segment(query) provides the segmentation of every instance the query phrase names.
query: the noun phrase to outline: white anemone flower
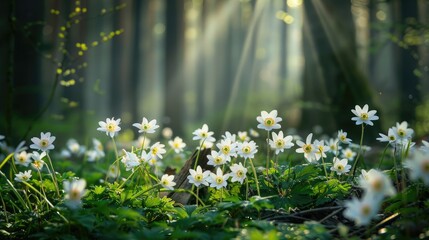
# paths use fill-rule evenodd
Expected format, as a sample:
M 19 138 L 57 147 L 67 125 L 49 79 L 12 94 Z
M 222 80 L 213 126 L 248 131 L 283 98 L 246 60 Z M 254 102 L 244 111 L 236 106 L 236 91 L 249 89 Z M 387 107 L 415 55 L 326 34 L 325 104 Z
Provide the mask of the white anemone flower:
M 316 150 L 315 155 L 315 157 L 317 161 L 321 158 L 325 158 L 327 157 L 326 152 L 330 150 L 329 149 L 328 146 L 325 145 L 323 140 L 316 140 L 313 142 L 313 146 L 314 146 Z
M 237 154 L 246 159 L 249 158 L 254 158 L 254 155 L 258 152 L 256 143 L 253 140 L 249 142 L 247 141 L 237 143 Z
M 183 150 L 186 146 L 186 145 L 183 141 L 183 139 L 177 136 L 172 140 L 169 140 L 168 143 L 173 150 L 177 153 L 183 152 Z
M 194 135 L 193 140 L 202 140 L 211 142 L 215 142 L 215 138 L 211 136 L 214 134 L 211 130 L 210 132 L 207 124 L 203 124 L 202 128 L 200 128 L 194 131 L 193 134 Z
M 351 143 L 351 139 L 347 138 L 347 132 L 342 131 L 344 130 L 339 130 L 338 133 L 338 139 L 341 143 L 345 144 L 349 144 Z
M 199 187 L 201 184 L 207 186 L 209 185 L 208 181 L 207 181 L 210 174 L 210 171 L 207 170 L 203 172 L 201 166 L 198 165 L 196 169 L 197 170 L 191 169 L 189 169 L 189 171 L 190 175 L 187 177 L 189 181 L 189 183 L 193 184 L 197 187 Z
M 163 187 L 170 190 L 174 190 L 174 186 L 177 184 L 173 181 L 174 179 L 174 175 L 172 175 L 164 174 L 161 178 L 160 183 Z
M 429 160 L 428 153 L 420 150 L 421 151 L 414 151 L 410 157 L 403 163 L 404 167 L 410 170 L 410 176 L 411 180 L 413 180 L 422 179 L 425 185 L 429 185 Z
M 235 157 L 237 156 L 236 147 L 236 143 L 231 141 L 231 139 L 227 138 L 225 139 L 223 139 L 218 143 L 216 145 L 222 155 L 228 156 L 231 157 Z
M 231 177 L 232 175 L 231 182 L 240 182 L 240 184 L 243 184 L 244 179 L 245 180 L 247 172 L 247 169 L 243 166 L 241 162 L 238 164 L 233 164 L 231 167 L 230 165 L 231 175 L 230 173 Z
M 277 110 L 273 110 L 269 113 L 265 111 L 261 111 L 261 115 L 256 118 L 259 123 L 257 126 L 257 128 L 262 129 L 269 131 L 273 130 L 274 129 L 280 129 L 281 127 L 279 123 L 280 122 L 282 121 L 282 118 L 276 116 L 278 115 Z
M 82 202 L 81 200 L 84 195 L 86 192 L 85 188 L 86 186 L 86 182 L 83 178 L 78 180 L 66 181 L 63 182 L 63 186 L 65 193 L 65 203 L 69 208 L 74 209 L 78 208 L 81 206 Z
M 305 143 L 300 140 L 297 140 L 296 143 L 300 148 L 296 149 L 296 152 L 299 153 L 304 153 L 304 157 L 310 162 L 315 162 L 316 160 L 316 154 L 315 154 L 317 150 L 313 145 L 312 142 L 312 138 L 313 134 L 311 132 L 307 137 Z
M 43 160 L 43 159 L 46 155 L 46 152 L 42 152 L 40 155 L 39 152 L 33 151 L 33 154 L 32 152 L 31 157 L 34 161 L 31 163 L 32 167 L 39 171 L 42 170 L 43 167 L 45 163 Z
M 100 121 L 99 122 L 99 128 L 96 129 L 99 131 L 101 131 L 106 133 L 106 135 L 110 136 L 112 139 L 121 129 L 121 127 L 119 125 L 121 120 L 120 118 L 116 120 L 115 120 L 113 116 L 110 120 L 110 118 L 106 118 L 106 122 Z
M 336 157 L 334 157 L 333 160 L 333 165 L 330 169 L 331 171 L 335 171 L 338 175 L 341 175 L 346 173 L 350 171 L 351 167 L 352 166 L 348 165 L 348 161 L 346 158 L 342 159 L 341 160 Z
M 56 138 L 55 136 L 51 136 L 51 133 L 49 132 L 45 133 L 41 132 L 41 137 L 39 138 L 35 137 L 31 138 L 31 141 L 34 143 L 30 145 L 30 148 L 33 149 L 41 151 L 46 151 L 54 149 L 54 147 L 53 142 L 54 142 Z
M 369 125 L 373 126 L 373 122 L 371 122 L 379 119 L 379 117 L 375 115 L 377 112 L 376 110 L 372 110 L 368 111 L 368 104 L 365 104 L 362 109 L 360 106 L 356 105 L 355 108 L 350 111 L 356 116 L 351 118 L 353 119 L 351 120 L 356 121 L 356 125 L 360 125 L 364 123 L 368 125 Z
M 247 131 L 238 131 L 237 136 L 238 134 L 238 140 L 242 142 L 249 141 L 250 141 L 250 137 L 248 135 Z
M 338 143 L 339 141 L 338 139 L 332 138 L 330 138 L 328 143 L 329 151 L 335 155 L 337 155 L 339 150 L 341 149 L 341 148 Z
M 158 124 L 157 126 L 157 120 L 154 119 L 150 121 L 144 117 L 143 118 L 141 123 L 135 123 L 131 126 L 133 126 L 139 129 L 138 133 L 154 133 L 155 131 L 159 126 Z
M 411 139 L 414 132 L 414 130 L 410 128 L 408 128 L 408 123 L 405 121 L 404 121 L 400 123 L 396 123 L 396 126 L 392 128 L 398 139 L 399 140 L 406 143 Z
M 114 179 L 118 177 L 120 173 L 120 170 L 116 164 L 112 164 L 108 169 L 107 174 L 107 178 L 112 178 Z
M 231 157 L 230 156 L 226 156 L 220 152 L 218 152 L 213 150 L 212 149 L 211 154 L 207 155 L 207 159 L 209 160 L 207 164 L 209 165 L 216 166 L 220 166 L 226 163 L 227 162 L 231 161 Z
M 157 142 L 151 146 L 150 151 L 152 155 L 158 157 L 156 158 L 162 159 L 163 157 L 162 155 L 166 153 L 165 146 L 166 145 L 159 143 L 161 142 Z
M 15 176 L 14 180 L 18 182 L 26 182 L 32 177 L 31 172 L 33 171 L 29 170 L 28 171 L 20 172 L 17 174 L 15 174 Z
M 131 152 L 126 152 L 128 151 L 124 150 L 123 151 L 125 155 L 122 157 L 121 161 L 125 166 L 127 171 L 131 170 L 140 165 L 140 160 L 135 153 Z
M 364 189 L 368 193 L 380 198 L 381 199 L 385 196 L 392 196 L 396 194 L 396 191 L 392 184 L 392 183 L 388 176 L 383 173 L 383 172 L 373 169 L 372 169 L 367 172 L 361 172 L 363 173 L 359 180 L 359 186 Z
M 381 133 L 379 133 L 380 137 L 376 139 L 379 141 L 382 142 L 389 142 L 391 144 L 395 143 L 397 139 L 397 137 L 393 128 L 389 128 L 388 133 L 388 135 L 385 135 Z
M 347 159 L 351 161 L 353 161 L 355 156 L 356 156 L 356 152 L 353 151 L 349 148 L 345 148 L 347 149 L 342 150 L 342 157 Z
M 209 184 L 210 182 L 210 187 L 214 187 L 217 189 L 223 188 L 227 186 L 227 181 L 230 176 L 230 174 L 223 174 L 222 170 L 219 168 L 217 168 L 217 170 L 216 174 L 211 172 L 210 174 L 210 178 L 208 180 Z
M 228 131 L 227 130 L 223 136 L 222 134 L 222 139 L 227 140 L 228 140 L 233 143 L 236 142 L 237 135 L 236 134 L 232 134 Z
M 284 149 L 288 149 L 294 146 L 294 143 L 292 143 L 293 137 L 291 136 L 286 136 L 284 137 L 283 131 L 280 131 L 277 135 L 274 131 L 272 134 L 272 139 L 269 139 L 270 148 L 275 149 L 275 153 L 278 155 L 279 153 L 284 151 Z
M 21 165 L 25 167 L 29 167 L 28 166 L 31 162 L 31 153 L 27 153 L 26 151 L 22 151 L 18 153 L 16 153 L 14 154 L 15 162 L 16 165 Z
M 367 194 L 360 200 L 354 197 L 350 200 L 345 202 L 345 206 L 346 208 L 343 214 L 347 218 L 354 221 L 357 226 L 368 225 L 371 221 L 376 215 L 380 207 L 380 202 L 372 196 Z

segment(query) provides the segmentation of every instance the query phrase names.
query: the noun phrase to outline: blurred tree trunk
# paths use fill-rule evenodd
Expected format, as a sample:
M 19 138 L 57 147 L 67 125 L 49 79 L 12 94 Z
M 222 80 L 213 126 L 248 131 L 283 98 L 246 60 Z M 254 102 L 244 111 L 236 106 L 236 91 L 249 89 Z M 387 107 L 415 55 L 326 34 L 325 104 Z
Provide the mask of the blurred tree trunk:
M 373 94 L 367 80 L 359 66 L 356 50 L 355 28 L 351 12 L 351 1 L 324 0 L 326 1 L 304 1 L 304 7 L 305 11 L 303 33 L 304 42 L 303 47 L 305 62 L 303 78 L 303 104 L 301 129 L 309 129 L 316 125 L 324 126 L 324 133 L 331 133 L 339 129 L 343 129 L 351 134 L 354 139 L 358 138 L 360 134 L 360 128 L 356 127 L 351 119 L 352 115 L 350 111 L 356 105 L 369 104 L 370 108 L 374 110 Z M 379 131 L 372 127 L 374 133 Z
M 415 118 L 415 112 L 416 106 L 420 103 L 421 99 L 420 94 L 417 88 L 419 83 L 419 79 L 415 74 L 415 70 L 418 69 L 418 58 L 417 54 L 418 50 L 416 46 L 407 45 L 406 47 L 397 46 L 397 63 L 398 69 L 400 94 L 399 119 L 402 121 L 407 121 L 410 123 L 414 122 Z M 400 35 L 402 40 L 409 29 L 406 26 L 417 22 L 417 1 L 400 0 L 402 1 L 395 1 L 394 4 L 395 13 L 400 24 L 399 37 Z
M 184 32 L 184 0 L 177 0 L 173 1 L 166 1 L 166 12 L 165 10 L 166 17 L 165 40 L 165 87 L 166 91 L 165 96 L 165 117 L 167 118 L 168 124 L 176 135 L 183 135 L 183 116 L 182 116 L 184 109 L 184 85 L 182 73 L 180 66 L 184 59 L 183 56 Z

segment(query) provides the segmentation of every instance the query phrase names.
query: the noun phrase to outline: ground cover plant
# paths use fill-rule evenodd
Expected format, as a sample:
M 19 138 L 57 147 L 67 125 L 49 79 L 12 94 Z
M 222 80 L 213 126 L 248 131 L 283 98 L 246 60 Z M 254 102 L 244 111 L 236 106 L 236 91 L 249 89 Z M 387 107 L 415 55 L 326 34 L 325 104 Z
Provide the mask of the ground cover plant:
M 30 139 L 30 143 L 23 142 L 17 146 L 6 145 L 7 136 L 0 136 L 2 156 L 0 166 L 1 181 L 0 230 L 1 238 L 18 239 L 34 238 L 41 239 L 283 239 L 352 239 L 369 238 L 380 239 L 429 238 L 429 143 L 423 140 L 414 143 L 412 128 L 405 122 L 399 122 L 376 140 L 386 145 L 382 151 L 366 146 L 365 129 L 374 125 L 379 119 L 375 110 L 370 110 L 368 105 L 356 106 L 350 113 L 351 119 L 361 131 L 360 139 L 347 138 L 347 129 L 341 129 L 332 136 L 310 133 L 305 136 L 290 134 L 286 124 L 276 110 L 262 112 L 256 118 L 255 129 L 236 133 L 213 133 L 205 123 L 193 132 L 192 142 L 185 143 L 181 136 L 172 136 L 170 129 L 163 129 L 161 139 L 151 137 L 160 129 L 157 121 L 143 117 L 142 121 L 131 125 L 141 136 L 134 142 L 117 141 L 122 129 L 132 127 L 121 125 L 121 119 L 109 118 L 98 123 L 100 134 L 84 145 L 71 138 L 64 147 L 55 145 L 56 136 L 48 130 Z

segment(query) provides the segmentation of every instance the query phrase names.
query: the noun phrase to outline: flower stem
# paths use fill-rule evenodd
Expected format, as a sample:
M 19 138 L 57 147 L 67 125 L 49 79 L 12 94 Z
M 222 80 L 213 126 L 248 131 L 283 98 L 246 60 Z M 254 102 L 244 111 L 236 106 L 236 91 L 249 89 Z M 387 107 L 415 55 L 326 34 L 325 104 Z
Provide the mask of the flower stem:
M 131 200 L 141 195 L 154 189 L 160 185 L 161 184 L 156 184 L 154 185 L 148 189 L 144 190 L 141 191 L 130 197 L 130 201 Z
M 56 177 L 56 173 L 53 167 L 53 165 L 50 157 L 48 153 L 45 155 L 47 155 L 48 161 L 52 170 L 52 172 L 50 172 L 50 174 L 56 190 L 57 196 L 60 197 L 59 189 L 58 184 L 57 178 Z M 48 169 L 49 171 L 49 166 Z
M 28 210 L 31 210 L 29 206 L 27 206 L 27 205 L 22 197 L 18 192 L 16 188 L 14 186 L 2 171 L 0 171 L 0 174 L 5 178 L 7 182 L 11 187 L 13 191 L 22 205 L 22 206 Z
M 358 153 L 358 154 L 352 168 L 352 178 L 354 178 L 356 169 L 359 161 L 360 159 L 361 152 L 362 148 L 364 132 L 364 124 L 362 124 L 362 126 L 360 142 Z
M 6 162 L 14 156 L 14 153 L 10 153 L 2 162 L 0 165 L 0 170 L 6 163 Z
M 118 180 L 120 175 L 120 170 L 118 158 L 118 152 L 116 142 L 114 138 L 112 136 L 112 141 L 114 146 L 115 156 L 116 168 L 117 166 L 118 173 L 116 177 L 116 180 Z
M 196 160 L 194 165 L 193 169 L 196 170 L 198 163 L 199 158 L 202 146 L 203 146 L 205 140 L 204 138 L 201 142 L 201 143 L 197 152 Z
M 387 152 L 388 147 L 390 144 L 389 142 L 385 147 L 382 154 L 381 158 L 378 165 L 378 169 L 380 169 L 385 156 L 386 150 Z
M 270 148 L 269 143 L 270 135 L 270 131 L 267 131 L 267 137 L 266 141 L 267 145 L 267 152 L 266 167 L 266 173 L 268 177 L 269 162 L 269 158 L 270 150 L 269 152 Z
M 249 163 L 250 161 L 251 166 L 254 176 L 256 185 L 257 191 L 258 196 L 260 196 L 259 182 L 258 179 L 257 175 L 256 170 L 253 163 L 252 158 L 249 158 Z
M 322 161 L 322 165 L 326 178 L 328 178 L 328 176 L 325 164 L 324 158 L 325 157 L 321 156 Z

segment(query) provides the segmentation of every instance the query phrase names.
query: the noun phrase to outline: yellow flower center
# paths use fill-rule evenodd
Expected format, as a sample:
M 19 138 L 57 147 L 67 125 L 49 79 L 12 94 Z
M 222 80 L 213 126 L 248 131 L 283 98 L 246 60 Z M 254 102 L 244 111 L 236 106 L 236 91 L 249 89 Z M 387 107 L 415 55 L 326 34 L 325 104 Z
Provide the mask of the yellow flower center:
M 223 183 L 223 178 L 221 177 L 216 177 L 216 183 L 219 184 Z
M 153 148 L 152 150 L 152 154 L 155 155 L 158 153 L 158 148 Z
M 164 179 L 163 181 L 162 179 L 162 183 L 161 181 L 162 185 L 166 186 L 167 184 L 168 186 L 169 181 L 168 183 L 168 180 Z
M 383 186 L 383 181 L 382 183 L 381 179 L 378 179 L 374 180 L 371 184 L 372 188 L 376 191 L 378 192 L 382 190 Z
M 272 126 L 276 123 L 275 122 L 273 118 L 266 118 L 264 121 L 264 125 L 267 126 Z
M 398 129 L 398 131 L 397 131 L 399 136 L 404 137 L 406 134 L 404 129 Z
M 201 136 L 204 138 L 206 138 L 208 134 L 206 132 L 202 132 L 204 133 L 201 133 Z
M 229 146 L 225 146 L 222 148 L 222 152 L 225 154 L 228 154 L 230 151 L 230 147 Z
M 344 166 L 339 164 L 338 166 L 337 164 L 337 168 L 340 172 L 341 171 L 344 169 Z
M 279 148 L 284 146 L 284 140 L 282 139 L 278 139 L 276 142 L 276 146 L 279 147 Z
M 199 182 L 203 180 L 203 175 L 202 174 L 199 174 L 195 175 L 195 180 L 197 180 Z
M 395 138 L 392 134 L 390 137 L 389 135 L 389 140 L 394 141 L 395 139 Z
M 341 141 L 345 141 L 346 140 L 346 136 L 345 135 L 341 135 L 340 138 Z
M 215 158 L 214 161 L 217 165 L 218 164 L 222 163 L 222 158 L 218 156 L 218 157 Z
M 362 215 L 364 216 L 368 216 L 371 212 L 371 207 L 367 205 L 363 205 L 365 206 L 362 206 L 361 211 Z
M 367 113 L 361 113 L 360 118 L 363 120 L 368 120 L 369 117 Z
M 107 129 L 107 131 L 112 132 L 114 132 L 116 127 L 115 128 L 115 124 L 111 123 L 108 123 L 106 127 Z
M 43 147 L 44 147 L 48 146 L 48 142 L 49 144 L 48 140 L 44 139 L 40 141 L 40 145 Z
M 303 147 L 304 152 L 307 153 L 311 153 L 312 150 L 312 146 L 309 144 L 305 144 Z
M 18 161 L 22 163 L 25 162 L 25 158 L 23 156 L 19 156 Z
M 72 189 L 70 192 L 69 197 L 70 195 L 70 199 L 74 200 L 78 200 L 80 199 L 79 195 L 80 197 L 80 192 L 76 189 Z
M 242 148 L 242 151 L 245 153 L 250 153 L 251 149 L 249 146 L 246 146 Z
M 22 175 L 22 180 L 27 181 L 28 179 L 28 178 L 25 174 L 23 177 Z
M 145 130 L 149 129 L 149 125 L 148 124 L 144 124 L 143 127 L 144 131 Z
M 177 142 L 176 141 L 173 145 L 174 148 L 179 148 L 180 146 L 181 145 Z
M 244 176 L 244 172 L 242 170 L 238 170 L 236 173 L 236 175 L 240 178 Z
M 321 154 L 324 150 L 324 147 L 322 146 L 318 146 L 318 149 Z

